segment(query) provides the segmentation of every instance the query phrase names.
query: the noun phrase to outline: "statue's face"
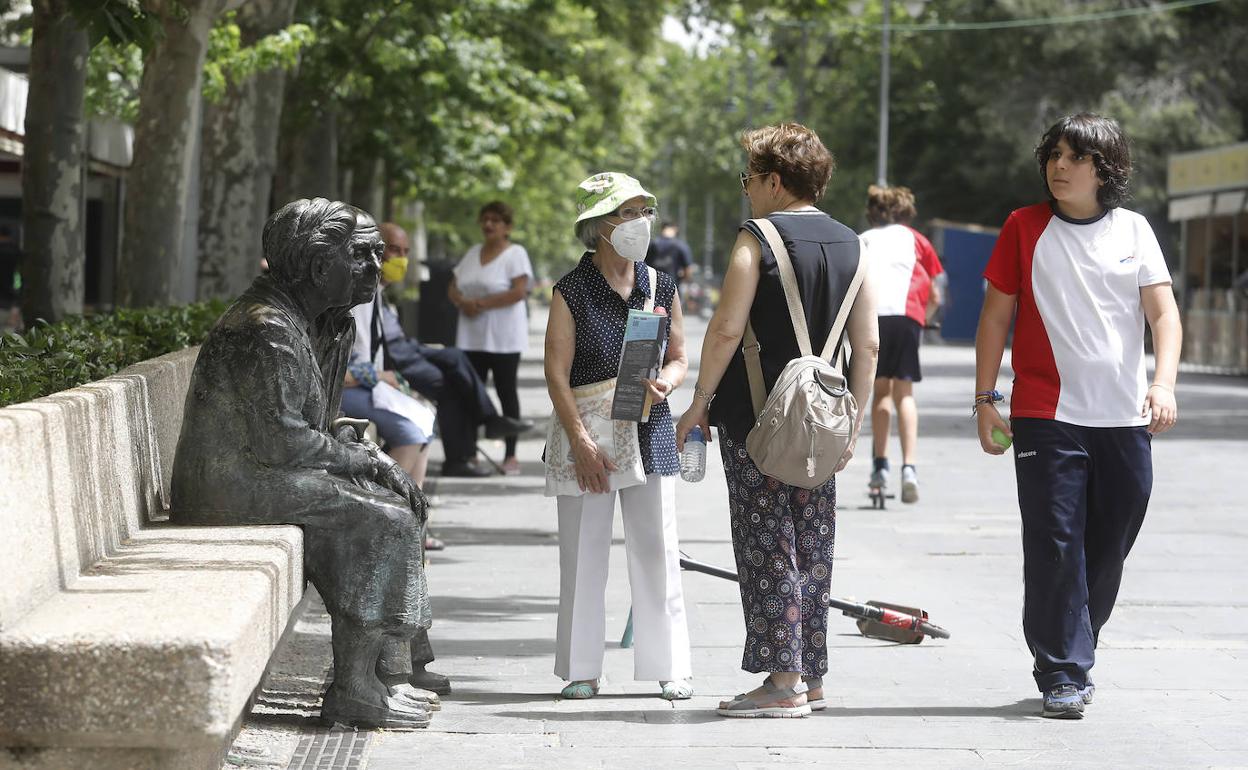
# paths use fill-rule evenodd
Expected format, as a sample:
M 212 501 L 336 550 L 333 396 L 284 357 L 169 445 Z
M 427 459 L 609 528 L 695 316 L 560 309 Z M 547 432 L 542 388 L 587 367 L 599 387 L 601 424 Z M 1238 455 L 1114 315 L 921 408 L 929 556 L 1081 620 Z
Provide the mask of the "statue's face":
M 384 255 L 385 245 L 380 233 L 371 217 L 360 216 L 348 245 L 351 269 L 349 283 L 349 305 L 354 306 L 367 302 L 372 299 L 378 288 L 381 262 Z

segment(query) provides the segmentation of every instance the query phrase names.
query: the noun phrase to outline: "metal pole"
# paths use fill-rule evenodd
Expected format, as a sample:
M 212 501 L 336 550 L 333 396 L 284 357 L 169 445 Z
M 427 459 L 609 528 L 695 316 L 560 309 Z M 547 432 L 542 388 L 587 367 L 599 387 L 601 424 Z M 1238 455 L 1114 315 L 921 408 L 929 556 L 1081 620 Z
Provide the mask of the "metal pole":
M 879 140 L 877 167 L 877 184 L 884 187 L 887 183 L 889 119 L 890 62 L 891 0 L 882 0 L 881 57 L 879 103 Z
M 704 260 L 703 275 L 708 278 L 712 275 L 714 244 L 714 196 L 709 190 L 705 196 L 704 212 L 705 216 L 704 237 Z
M 1180 292 L 1179 301 L 1182 322 L 1185 326 L 1188 320 L 1187 313 L 1190 304 L 1190 283 L 1188 275 L 1189 265 L 1188 226 L 1188 220 L 1183 218 L 1180 222 L 1179 251 L 1179 282 Z
M 1234 214 L 1232 219 L 1230 288 L 1234 288 L 1239 277 L 1240 237 L 1240 221 L 1248 207 L 1248 191 L 1241 191 L 1240 205 L 1238 210 Z M 1237 293 L 1233 291 L 1229 292 L 1230 304 L 1229 309 L 1233 312 L 1238 308 Z
M 748 54 L 746 60 L 746 89 L 743 102 L 744 106 L 745 130 L 753 129 L 753 92 L 755 87 L 754 70 L 754 55 L 752 49 Z M 743 194 L 740 203 L 740 220 L 743 222 L 751 217 L 747 198 Z

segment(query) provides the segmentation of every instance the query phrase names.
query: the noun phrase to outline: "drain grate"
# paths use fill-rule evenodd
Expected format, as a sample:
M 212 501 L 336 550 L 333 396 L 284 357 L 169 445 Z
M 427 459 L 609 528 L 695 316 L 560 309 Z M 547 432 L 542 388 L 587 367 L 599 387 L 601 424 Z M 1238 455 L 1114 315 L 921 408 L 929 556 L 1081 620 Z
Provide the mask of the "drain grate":
M 352 729 L 330 728 L 319 728 L 314 731 L 302 733 L 287 770 L 361 770 L 364 766 L 365 751 L 371 740 L 373 734 Z

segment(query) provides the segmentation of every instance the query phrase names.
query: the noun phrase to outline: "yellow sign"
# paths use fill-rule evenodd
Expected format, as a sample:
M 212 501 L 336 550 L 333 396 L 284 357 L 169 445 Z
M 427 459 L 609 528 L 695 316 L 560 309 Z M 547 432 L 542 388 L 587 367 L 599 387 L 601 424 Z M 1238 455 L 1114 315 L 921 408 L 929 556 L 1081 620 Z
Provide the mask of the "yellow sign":
M 1222 147 L 1173 155 L 1169 157 L 1168 174 L 1168 192 L 1171 197 L 1196 193 L 1248 188 L 1248 142 Z

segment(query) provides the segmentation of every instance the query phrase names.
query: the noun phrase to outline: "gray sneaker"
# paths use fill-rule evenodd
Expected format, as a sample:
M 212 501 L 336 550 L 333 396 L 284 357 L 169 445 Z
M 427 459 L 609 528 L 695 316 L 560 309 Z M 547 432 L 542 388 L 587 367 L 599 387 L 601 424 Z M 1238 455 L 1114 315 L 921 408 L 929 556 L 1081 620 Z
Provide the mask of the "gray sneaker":
M 902 491 L 901 498 L 903 503 L 915 503 L 919 500 L 917 473 L 914 467 L 909 465 L 902 466 Z
M 1094 684 L 1090 679 L 1086 683 L 1085 687 L 1079 690 L 1080 697 L 1085 705 L 1091 704 L 1093 702 L 1093 698 L 1096 688 Z
M 1044 693 L 1041 717 L 1063 719 L 1082 719 L 1084 710 L 1084 702 L 1079 689 L 1075 685 L 1067 683 L 1051 688 Z
M 875 490 L 882 490 L 887 488 L 889 473 L 888 469 L 877 469 L 872 472 L 869 481 L 869 488 Z

